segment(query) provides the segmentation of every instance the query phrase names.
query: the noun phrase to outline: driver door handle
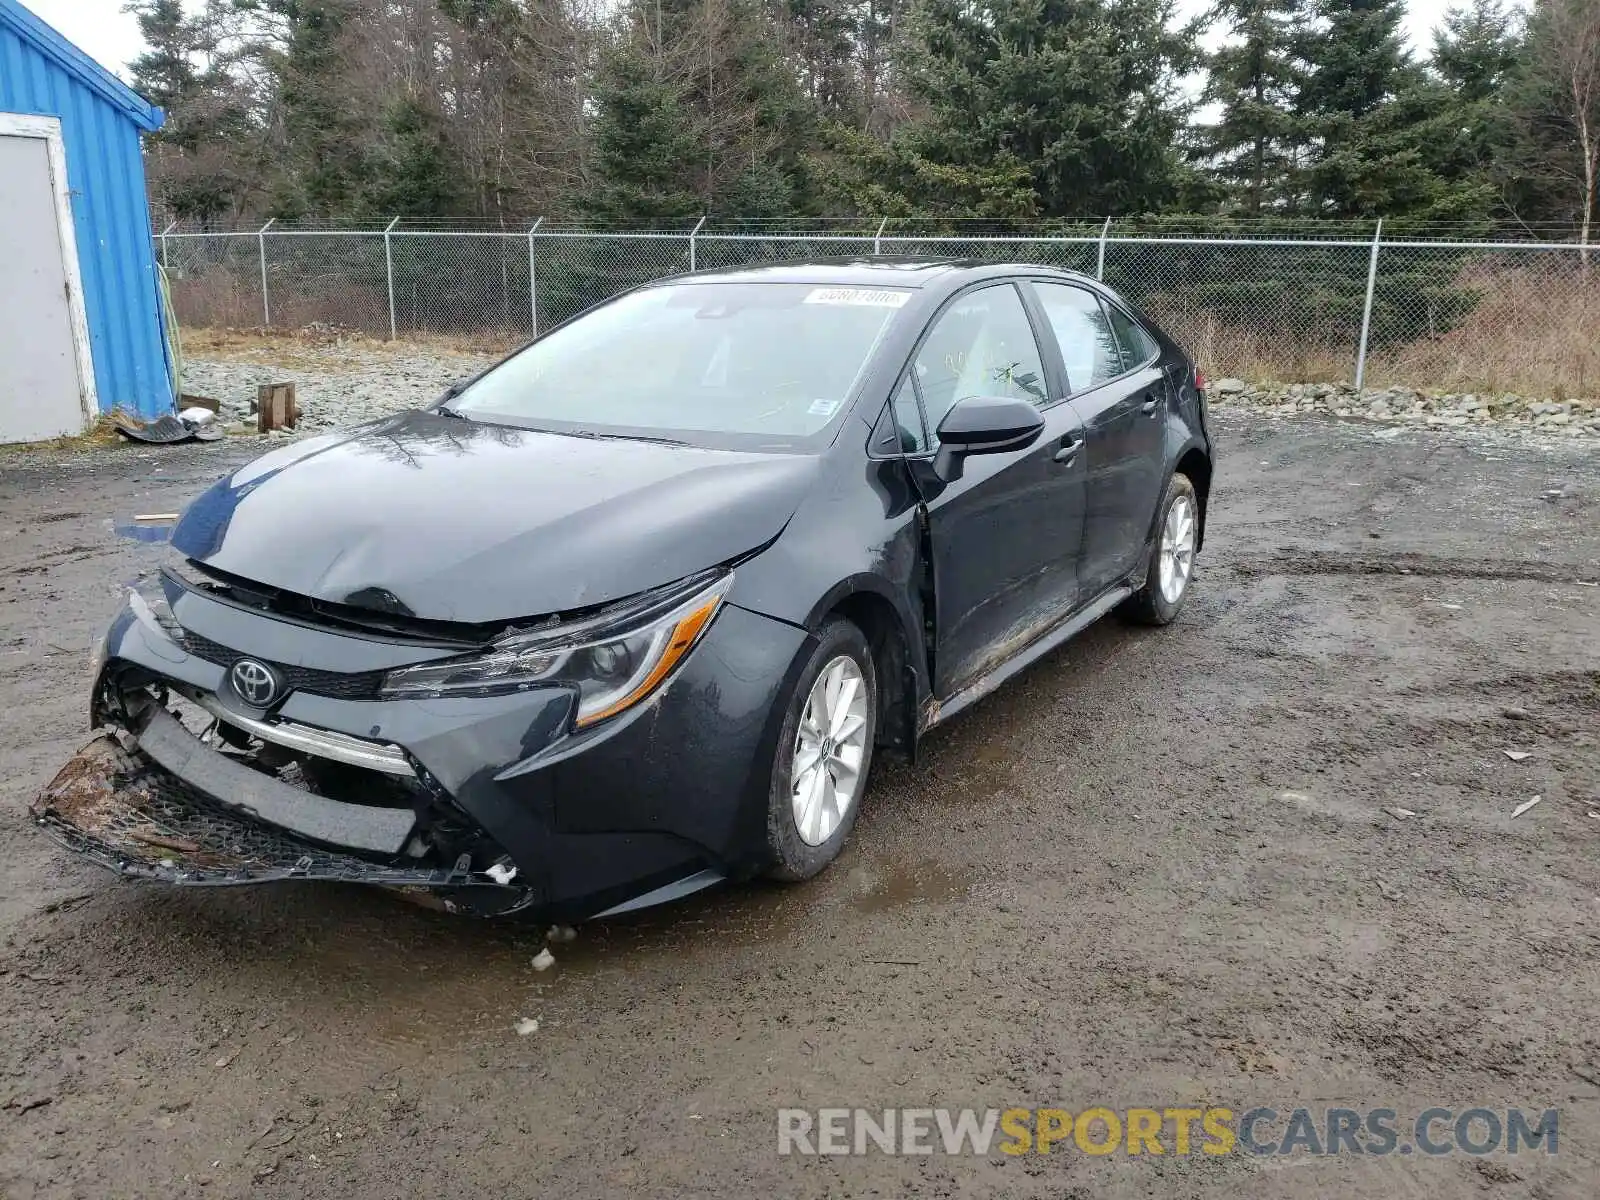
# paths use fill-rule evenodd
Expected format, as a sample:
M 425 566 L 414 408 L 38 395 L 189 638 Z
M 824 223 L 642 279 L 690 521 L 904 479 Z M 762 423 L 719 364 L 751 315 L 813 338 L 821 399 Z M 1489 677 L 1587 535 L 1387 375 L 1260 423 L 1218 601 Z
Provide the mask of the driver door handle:
M 1081 438 L 1064 444 L 1056 451 L 1053 457 L 1054 462 L 1065 465 L 1070 464 L 1074 459 L 1077 452 L 1085 443 Z

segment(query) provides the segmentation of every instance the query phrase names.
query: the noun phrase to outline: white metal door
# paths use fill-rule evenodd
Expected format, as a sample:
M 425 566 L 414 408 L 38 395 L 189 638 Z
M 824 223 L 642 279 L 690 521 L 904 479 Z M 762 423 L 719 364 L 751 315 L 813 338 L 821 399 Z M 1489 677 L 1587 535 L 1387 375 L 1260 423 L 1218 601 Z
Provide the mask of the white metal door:
M 63 235 L 62 212 L 65 189 L 57 174 L 60 165 L 59 128 L 54 121 L 0 115 L 0 442 L 22 442 L 84 432 L 91 386 L 81 375 L 88 358 L 83 327 L 75 328 L 75 316 L 81 321 L 81 304 L 68 283 L 76 284 L 76 263 L 66 261 L 74 240 Z

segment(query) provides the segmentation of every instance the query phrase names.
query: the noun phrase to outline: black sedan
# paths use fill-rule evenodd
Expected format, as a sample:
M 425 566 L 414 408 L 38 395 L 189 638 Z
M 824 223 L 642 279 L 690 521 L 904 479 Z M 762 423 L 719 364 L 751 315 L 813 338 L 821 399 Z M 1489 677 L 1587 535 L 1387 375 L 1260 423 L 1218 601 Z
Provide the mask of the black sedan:
M 195 499 L 173 531 L 171 561 L 127 597 L 98 654 L 90 711 L 97 735 L 34 802 L 38 823 L 84 855 L 124 873 L 201 886 L 293 879 L 367 881 L 480 914 L 525 909 L 566 921 L 658 903 L 730 877 L 809 878 L 836 857 L 852 832 L 876 750 L 913 754 L 920 737 L 1112 609 L 1157 626 L 1179 613 L 1201 545 L 1213 466 L 1201 375 L 1175 343 L 1101 284 L 1037 266 L 875 258 L 697 274 L 647 285 L 593 308 L 450 392 L 435 407 L 275 449 Z

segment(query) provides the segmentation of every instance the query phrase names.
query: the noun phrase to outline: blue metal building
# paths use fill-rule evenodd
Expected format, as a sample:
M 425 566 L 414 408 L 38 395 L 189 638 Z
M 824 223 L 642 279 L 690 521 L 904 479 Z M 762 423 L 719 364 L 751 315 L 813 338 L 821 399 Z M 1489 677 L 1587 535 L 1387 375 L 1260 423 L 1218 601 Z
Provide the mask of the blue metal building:
M 18 2 L 0 0 L 0 441 L 21 441 L 58 432 L 78 432 L 98 413 L 120 408 L 147 418 L 172 410 L 173 390 L 163 326 L 140 139 L 141 134 L 161 128 L 164 115 Z M 77 388 L 71 407 L 57 396 L 68 382 Z M 57 329 L 56 308 L 65 319 L 71 342 Z M 45 250 L 60 246 L 59 265 Z M 63 364 L 70 353 L 70 380 Z

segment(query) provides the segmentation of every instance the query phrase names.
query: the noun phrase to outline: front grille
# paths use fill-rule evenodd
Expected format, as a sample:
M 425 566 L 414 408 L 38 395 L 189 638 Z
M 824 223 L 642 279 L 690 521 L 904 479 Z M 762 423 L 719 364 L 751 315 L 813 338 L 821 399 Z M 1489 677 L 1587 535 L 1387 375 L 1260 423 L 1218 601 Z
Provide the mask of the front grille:
M 356 700 L 378 699 L 385 672 L 381 670 L 351 673 L 344 673 L 279 663 L 267 658 L 258 658 L 277 671 L 290 689 L 341 699 Z M 198 657 L 227 669 L 246 655 L 188 631 L 184 631 L 183 642 L 188 651 Z

